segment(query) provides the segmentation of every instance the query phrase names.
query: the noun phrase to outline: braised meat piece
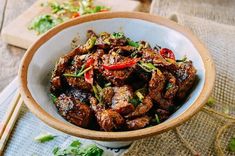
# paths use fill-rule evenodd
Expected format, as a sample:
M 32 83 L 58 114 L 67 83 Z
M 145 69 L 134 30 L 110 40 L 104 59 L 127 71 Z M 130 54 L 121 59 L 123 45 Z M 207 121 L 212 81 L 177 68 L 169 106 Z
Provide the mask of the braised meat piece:
M 56 76 L 52 78 L 50 82 L 51 84 L 51 91 L 55 91 L 61 88 L 62 86 L 62 84 L 60 76 Z
M 132 120 L 127 120 L 126 123 L 128 130 L 133 130 L 140 129 L 145 127 L 149 124 L 150 120 L 150 117 L 146 116 L 142 116 L 144 117 L 140 117 Z
M 66 79 L 69 85 L 78 89 L 81 89 L 87 91 L 91 91 L 92 88 L 90 84 L 86 82 L 84 78 L 82 77 L 66 77 Z
M 184 99 L 189 90 L 193 85 L 195 81 L 196 77 L 196 70 L 193 65 L 192 62 L 193 61 L 188 61 L 186 62 L 179 63 L 179 67 L 178 70 L 175 71 L 175 75 L 178 81 L 179 88 L 177 94 L 177 98 L 179 99 Z
M 172 105 L 173 107 L 173 104 L 171 100 L 169 100 L 165 99 L 162 95 L 165 85 L 165 77 L 161 71 L 159 70 L 152 72 L 152 77 L 150 81 L 149 82 L 149 94 L 151 98 L 157 102 L 160 108 L 168 110 Z
M 157 109 L 156 112 L 158 115 L 159 119 L 161 122 L 164 121 L 169 118 L 170 114 L 170 112 L 166 110 L 161 109 Z
M 165 77 L 167 82 L 166 85 L 166 89 L 165 93 L 164 98 L 169 99 L 173 99 L 175 96 L 178 90 L 177 79 L 169 72 L 165 72 L 163 73 Z
M 75 88 L 87 91 L 91 91 L 92 89 L 91 83 L 90 85 L 89 83 L 85 81 L 84 77 L 79 77 L 67 76 L 65 77 L 68 84 L 70 86 L 74 88 Z M 75 72 L 75 70 L 73 69 L 68 69 L 64 72 L 67 74 L 74 74 Z
M 72 123 L 78 126 L 83 127 L 88 127 L 90 122 L 91 116 L 92 116 L 90 108 L 85 104 L 79 101 L 80 100 L 74 100 L 72 97 L 68 96 L 64 95 L 66 94 L 61 94 L 58 98 L 55 103 L 57 108 L 58 108 L 59 113 L 67 120 Z
M 100 126 L 101 129 L 105 131 L 111 131 L 115 130 L 120 129 L 122 125 L 123 125 L 125 121 L 123 117 L 120 114 L 113 110 L 109 109 L 105 110 L 106 109 L 102 110 L 99 110 L 96 114 L 97 121 Z
M 133 92 L 131 87 L 126 85 L 125 85 L 121 87 L 114 87 L 114 95 L 112 99 L 112 103 L 111 108 L 116 111 L 122 115 L 125 115 L 133 111 L 134 111 L 134 106 L 130 103 L 129 102 L 129 98 L 130 100 L 133 96 Z
M 79 89 L 73 88 L 68 88 L 65 92 L 65 94 L 75 99 L 75 100 L 79 100 L 84 103 L 88 104 L 90 103 L 89 98 L 90 96 L 91 98 L 91 93 L 87 92 L 84 91 Z
M 107 87 L 103 89 L 102 92 L 102 98 L 104 103 L 110 105 L 112 103 L 112 99 L 114 94 L 114 91 L 112 87 Z
M 83 64 L 82 60 L 81 60 L 79 55 L 77 55 L 73 58 L 72 63 L 72 67 L 73 67 L 77 70 L 81 68 Z
M 145 98 L 144 98 L 142 103 L 137 106 L 134 111 L 134 112 L 131 113 L 124 117 L 127 118 L 132 118 L 144 115 L 146 113 L 152 108 L 153 104 L 150 96 L 145 96 Z

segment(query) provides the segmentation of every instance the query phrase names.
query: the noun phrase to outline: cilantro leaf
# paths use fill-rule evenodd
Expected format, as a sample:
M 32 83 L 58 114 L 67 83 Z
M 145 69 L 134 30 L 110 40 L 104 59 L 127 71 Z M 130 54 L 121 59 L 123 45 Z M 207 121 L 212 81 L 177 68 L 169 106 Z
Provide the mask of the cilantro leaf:
M 103 152 L 103 150 L 95 145 L 90 145 L 86 147 L 81 149 L 78 153 L 78 155 L 85 156 L 102 156 Z
M 207 102 L 208 105 L 211 106 L 217 101 L 212 97 L 209 97 L 208 101 Z
M 135 106 L 135 107 L 141 103 L 141 101 L 137 98 L 133 98 L 128 101 Z
M 232 137 L 230 141 L 228 146 L 230 151 L 235 152 L 235 136 L 233 137 Z
M 79 140 L 75 140 L 66 148 L 62 149 L 59 147 L 55 147 L 53 150 L 53 152 L 54 156 L 102 156 L 103 152 L 103 150 L 95 145 L 90 145 L 83 147 L 80 146 L 82 145 L 81 142 Z
M 127 39 L 127 41 L 128 45 L 138 48 L 139 47 L 139 43 L 135 42 L 130 39 Z
M 47 142 L 52 140 L 57 136 L 53 136 L 53 135 L 49 133 L 44 133 L 46 134 L 41 134 L 33 139 L 37 140 L 35 141 L 42 143 Z

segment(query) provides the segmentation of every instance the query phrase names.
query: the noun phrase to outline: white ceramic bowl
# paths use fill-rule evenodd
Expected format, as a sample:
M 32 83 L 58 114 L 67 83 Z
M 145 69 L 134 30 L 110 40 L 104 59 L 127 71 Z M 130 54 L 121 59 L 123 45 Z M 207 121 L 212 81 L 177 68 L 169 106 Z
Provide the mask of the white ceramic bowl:
M 28 49 L 23 59 L 19 74 L 21 86 L 21 93 L 26 104 L 32 112 L 44 122 L 53 127 L 64 132 L 75 136 L 97 140 L 108 141 L 129 141 L 164 132 L 182 123 L 187 120 L 201 108 L 209 96 L 213 87 L 215 76 L 215 70 L 213 62 L 207 50 L 190 31 L 171 21 L 161 17 L 142 13 L 116 12 L 112 13 L 101 13 L 82 17 L 65 23 L 56 27 L 44 35 Z M 144 40 L 148 42 L 153 46 L 156 44 L 173 50 L 177 58 L 181 58 L 185 55 L 192 61 L 197 70 L 197 74 L 200 80 L 197 85 L 183 105 L 166 121 L 160 124 L 155 126 L 133 131 L 121 132 L 107 132 L 95 131 L 81 128 L 71 124 L 62 118 L 58 113 L 49 96 L 49 80 L 56 61 L 61 56 L 71 50 L 70 44 L 72 39 L 78 35 L 80 39 L 80 43 L 84 43 L 86 38 L 86 31 L 91 29 L 98 33 L 106 31 L 111 33 L 121 31 L 125 33 L 125 35 L 134 40 Z

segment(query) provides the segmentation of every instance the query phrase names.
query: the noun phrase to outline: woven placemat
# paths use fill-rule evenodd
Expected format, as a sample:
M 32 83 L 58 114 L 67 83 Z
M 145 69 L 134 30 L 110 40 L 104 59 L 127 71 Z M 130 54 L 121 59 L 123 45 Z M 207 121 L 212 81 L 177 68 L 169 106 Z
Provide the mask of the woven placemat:
M 223 1 L 215 0 L 191 0 L 154 0 L 152 6 L 151 13 L 166 16 L 192 30 L 193 33 L 206 45 L 213 57 L 216 67 L 216 78 L 215 87 L 212 96 L 216 101 L 213 105 L 207 105 L 196 115 L 186 123 L 174 129 L 160 135 L 153 137 L 144 139 L 137 141 L 133 144 L 125 155 L 127 156 L 138 155 L 169 155 L 173 156 L 186 155 L 235 155 L 235 153 L 228 150 L 228 143 L 232 136 L 235 136 L 235 67 L 235 26 L 233 26 L 235 23 L 235 6 L 234 1 L 230 0 Z

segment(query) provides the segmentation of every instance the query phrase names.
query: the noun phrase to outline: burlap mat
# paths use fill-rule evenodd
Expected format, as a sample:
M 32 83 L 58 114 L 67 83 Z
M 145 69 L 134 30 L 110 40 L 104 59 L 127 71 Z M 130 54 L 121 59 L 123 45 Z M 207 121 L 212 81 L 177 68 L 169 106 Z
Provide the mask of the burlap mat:
M 235 23 L 235 1 L 231 0 L 222 1 L 216 0 L 208 0 L 204 1 L 200 0 L 155 0 L 152 5 L 151 13 L 166 16 L 191 29 L 208 48 L 214 59 L 217 68 L 215 87 L 212 96 L 216 101 L 213 105 L 204 107 L 201 111 L 190 120 L 177 128 L 157 136 L 136 141 L 130 148 L 126 156 L 139 155 L 141 156 L 146 155 L 168 155 L 172 156 L 187 155 L 235 155 L 235 153 L 228 150 L 228 143 L 232 136 L 235 136 L 235 53 L 235 26 L 233 26 Z

